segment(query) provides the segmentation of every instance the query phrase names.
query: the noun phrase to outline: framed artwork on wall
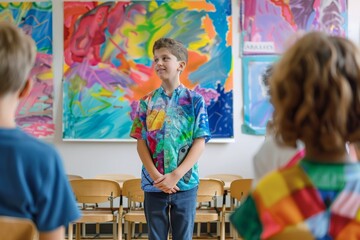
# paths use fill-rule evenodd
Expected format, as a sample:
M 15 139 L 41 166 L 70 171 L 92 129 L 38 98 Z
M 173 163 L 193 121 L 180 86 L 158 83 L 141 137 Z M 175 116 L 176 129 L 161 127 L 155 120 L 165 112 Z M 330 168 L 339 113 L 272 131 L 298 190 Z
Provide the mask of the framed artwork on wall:
M 11 22 L 23 29 L 26 33 L 32 37 L 36 44 L 37 50 L 35 65 L 31 71 L 30 76 L 33 82 L 33 87 L 29 95 L 21 100 L 16 112 L 16 122 L 19 127 L 28 133 L 36 137 L 51 137 L 54 135 L 55 127 L 53 120 L 53 93 L 54 95 L 52 66 L 53 64 L 52 29 L 52 1 L 46 2 L 0 2 L 0 21 L 6 21 Z
M 264 135 L 266 131 L 266 125 L 268 121 L 272 116 L 273 108 L 269 100 L 269 90 L 268 79 L 272 70 L 271 66 L 275 63 L 280 56 L 262 55 L 257 56 L 244 56 L 242 60 L 243 80 L 243 97 L 244 107 L 243 105 L 244 122 L 242 126 L 242 132 L 247 134 L 258 135 Z
M 232 96 L 233 92 L 232 61 L 231 1 L 215 0 L 194 0 L 192 1 L 112 1 L 101 2 L 93 1 L 64 2 L 64 61 L 63 84 L 63 139 L 70 141 L 131 141 L 129 135 L 133 119 L 139 99 L 147 93 L 159 87 L 161 82 L 153 70 L 152 46 L 157 39 L 163 37 L 171 37 L 180 41 L 188 48 L 189 58 L 187 67 L 181 75 L 181 81 L 185 86 L 198 92 L 204 96 L 208 110 L 210 126 L 213 139 L 233 139 L 233 107 Z
M 242 54 L 281 54 L 284 50 L 293 40 L 295 33 L 313 31 L 323 31 L 333 35 L 343 36 L 347 36 L 348 12 L 347 0 L 295 0 L 291 1 L 285 0 L 241 0 L 240 18 L 242 33 Z

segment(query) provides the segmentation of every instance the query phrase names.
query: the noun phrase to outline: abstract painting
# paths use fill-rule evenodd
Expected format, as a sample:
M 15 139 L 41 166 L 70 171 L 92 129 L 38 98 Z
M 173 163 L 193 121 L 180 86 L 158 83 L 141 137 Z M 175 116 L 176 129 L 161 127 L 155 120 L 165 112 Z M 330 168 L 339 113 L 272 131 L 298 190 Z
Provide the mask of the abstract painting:
M 242 132 L 247 134 L 260 135 L 264 135 L 266 131 L 266 125 L 268 121 L 272 116 L 273 108 L 269 100 L 269 88 L 268 79 L 272 70 L 271 66 L 278 58 L 278 56 L 262 56 L 244 56 L 242 62 L 243 68 L 243 85 L 244 117 L 244 122 L 242 126 Z
M 232 23 L 231 10 L 231 1 L 216 0 L 168 1 L 118 1 L 98 2 L 94 1 L 64 2 L 64 65 L 63 88 L 63 140 L 116 141 L 128 141 L 133 118 L 140 98 L 160 86 L 161 80 L 154 74 L 152 47 L 155 41 L 162 37 L 174 38 L 182 42 L 188 49 L 189 59 L 186 69 L 181 75 L 181 82 L 187 87 L 203 95 L 207 105 L 212 138 L 233 138 L 233 89 L 232 42 L 231 27 Z
M 0 2 L 0 21 L 6 21 L 11 22 L 23 29 L 26 33 L 32 37 L 36 44 L 37 50 L 35 65 L 30 73 L 30 77 L 33 82 L 33 87 L 29 95 L 21 100 L 16 113 L 16 122 L 19 127 L 30 134 L 36 137 L 49 137 L 53 136 L 55 128 L 53 121 L 53 79 L 52 64 L 53 60 L 52 37 L 52 2 Z
M 332 35 L 345 36 L 347 35 L 348 12 L 347 7 L 347 0 L 252 0 L 241 0 L 241 9 L 242 47 L 243 54 L 281 54 L 287 46 L 291 44 L 295 37 L 295 33 L 299 32 L 316 31 L 323 31 Z

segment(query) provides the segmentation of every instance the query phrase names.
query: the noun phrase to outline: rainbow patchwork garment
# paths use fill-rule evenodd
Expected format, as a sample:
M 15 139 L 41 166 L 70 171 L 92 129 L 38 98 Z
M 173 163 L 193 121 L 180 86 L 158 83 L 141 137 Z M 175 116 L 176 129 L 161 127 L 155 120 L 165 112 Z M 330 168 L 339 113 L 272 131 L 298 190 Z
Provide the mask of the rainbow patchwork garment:
M 313 239 L 324 240 L 360 240 L 360 163 L 328 164 L 316 162 L 304 158 L 297 165 L 281 169 L 273 172 L 265 176 L 258 184 L 246 200 L 231 216 L 230 220 L 243 238 L 247 240 L 267 239 L 275 235 L 294 229 L 302 229 L 309 232 L 309 236 Z
M 162 86 L 141 99 L 139 105 L 133 124 L 130 135 L 132 138 L 146 140 L 148 147 L 154 163 L 159 172 L 163 174 L 169 173 L 175 170 L 185 158 L 190 149 L 195 138 L 205 138 L 206 142 L 209 140 L 210 136 L 208 117 L 205 102 L 201 95 L 181 85 L 175 89 L 171 97 L 167 96 Z M 191 189 L 197 186 L 199 181 L 198 170 L 198 166 L 196 163 L 184 176 L 176 185 L 183 191 Z M 142 169 L 142 187 L 144 191 L 151 192 L 159 192 L 160 190 L 153 186 L 153 181 L 144 167 Z

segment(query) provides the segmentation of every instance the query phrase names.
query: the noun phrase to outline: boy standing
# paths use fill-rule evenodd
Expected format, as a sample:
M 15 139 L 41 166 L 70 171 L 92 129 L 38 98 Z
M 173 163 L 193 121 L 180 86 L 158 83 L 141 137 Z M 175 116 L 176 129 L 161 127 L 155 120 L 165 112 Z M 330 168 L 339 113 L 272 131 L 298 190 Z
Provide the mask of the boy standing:
M 26 134 L 16 127 L 15 118 L 16 109 L 20 99 L 28 94 L 31 89 L 31 81 L 28 75 L 34 63 L 36 54 L 35 45 L 31 38 L 24 34 L 20 28 L 8 23 L 0 23 L 0 154 L 0 215 L 31 219 L 37 227 L 40 240 L 51 239 L 64 239 L 65 227 L 69 222 L 81 217 L 63 168 L 60 157 L 54 148 Z
M 142 173 L 142 187 L 145 193 L 145 213 L 148 225 L 149 239 L 154 240 L 160 240 L 167 239 L 170 226 L 172 230 L 172 236 L 174 240 L 188 240 L 192 239 L 196 206 L 197 187 L 199 182 L 197 162 L 210 136 L 207 111 L 203 97 L 199 94 L 184 87 L 180 82 L 180 74 L 185 68 L 188 57 L 187 49 L 178 41 L 167 38 L 161 38 L 155 42 L 153 48 L 155 71 L 162 81 L 162 86 L 141 99 L 131 132 L 131 137 L 137 138 L 137 150 L 143 164 Z

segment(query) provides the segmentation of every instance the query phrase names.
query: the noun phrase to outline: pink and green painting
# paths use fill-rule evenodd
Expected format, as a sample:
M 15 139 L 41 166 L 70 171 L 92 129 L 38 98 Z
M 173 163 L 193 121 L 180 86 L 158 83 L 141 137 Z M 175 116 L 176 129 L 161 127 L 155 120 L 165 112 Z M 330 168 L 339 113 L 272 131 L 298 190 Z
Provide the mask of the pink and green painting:
M 63 140 L 128 141 L 133 118 L 140 98 L 149 92 L 159 87 L 161 82 L 153 70 L 153 59 L 152 48 L 155 41 L 162 37 L 170 37 L 180 41 L 188 48 L 189 60 L 186 69 L 181 75 L 181 81 L 185 86 L 198 92 L 204 96 L 208 110 L 210 127 L 213 139 L 222 138 L 233 138 L 233 97 L 232 32 L 231 1 L 215 0 L 169 1 L 114 1 L 98 2 L 94 1 L 64 2 L 64 64 L 63 87 Z
M 322 31 L 332 35 L 343 36 L 347 35 L 348 14 L 347 5 L 347 0 L 255 0 L 241 0 L 241 10 L 242 44 L 242 48 L 243 54 L 281 54 L 291 43 L 299 32 L 318 31 Z
M 53 58 L 52 35 L 52 2 L 0 2 L 0 21 L 6 21 L 14 23 L 25 31 L 28 35 L 32 37 L 36 44 L 37 52 L 35 64 L 30 74 L 33 83 L 33 87 L 29 95 L 22 99 L 16 111 L 16 122 L 19 127 L 28 133 L 36 137 L 53 137 L 55 129 L 53 118 L 53 77 L 52 66 Z

